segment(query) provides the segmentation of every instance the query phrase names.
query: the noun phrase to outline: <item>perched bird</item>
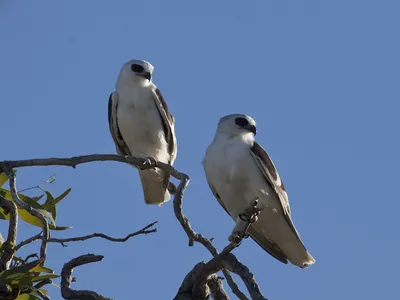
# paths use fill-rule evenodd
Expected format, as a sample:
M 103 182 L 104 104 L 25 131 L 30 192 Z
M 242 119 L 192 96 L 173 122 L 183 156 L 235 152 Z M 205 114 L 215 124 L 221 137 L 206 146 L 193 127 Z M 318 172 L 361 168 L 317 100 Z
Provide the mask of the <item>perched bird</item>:
M 220 119 L 215 137 L 207 149 L 203 164 L 209 186 L 215 197 L 228 214 L 236 221 L 245 210 L 250 207 L 254 200 L 259 199 L 257 208 L 261 210 L 257 221 L 252 224 L 247 232 L 262 248 L 275 258 L 285 264 L 289 261 L 293 264 L 302 268 L 315 263 L 315 260 L 305 248 L 291 218 L 291 213 L 287 193 L 274 165 L 267 153 L 254 139 L 256 132 L 256 122 L 250 116 L 239 114 L 231 114 Z
M 176 159 L 177 148 L 173 116 L 169 113 L 167 105 L 160 91 L 152 82 L 152 75 L 154 68 L 149 62 L 141 60 L 132 60 L 122 65 L 116 84 L 116 90 L 109 96 L 108 115 L 109 125 L 112 137 L 115 143 L 117 153 L 126 156 L 151 157 L 158 161 L 172 165 Z M 170 175 L 159 169 L 144 170 L 138 169 L 143 189 L 145 203 L 161 205 L 170 199 L 168 188 L 172 191 L 174 186 L 170 181 Z

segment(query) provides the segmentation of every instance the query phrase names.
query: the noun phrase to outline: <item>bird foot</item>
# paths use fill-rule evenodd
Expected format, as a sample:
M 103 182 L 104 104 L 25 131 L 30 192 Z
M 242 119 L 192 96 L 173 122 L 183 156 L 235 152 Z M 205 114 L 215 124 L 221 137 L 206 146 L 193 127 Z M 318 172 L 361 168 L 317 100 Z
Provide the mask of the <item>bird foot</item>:
M 146 157 L 144 163 L 141 165 L 144 167 L 139 167 L 140 170 L 144 170 L 157 167 L 157 160 L 156 162 L 155 158 L 148 156 L 150 157 Z
M 242 238 L 241 239 L 241 234 L 238 232 L 231 232 L 233 233 L 229 236 L 228 240 L 236 246 L 239 246 L 241 242 Z

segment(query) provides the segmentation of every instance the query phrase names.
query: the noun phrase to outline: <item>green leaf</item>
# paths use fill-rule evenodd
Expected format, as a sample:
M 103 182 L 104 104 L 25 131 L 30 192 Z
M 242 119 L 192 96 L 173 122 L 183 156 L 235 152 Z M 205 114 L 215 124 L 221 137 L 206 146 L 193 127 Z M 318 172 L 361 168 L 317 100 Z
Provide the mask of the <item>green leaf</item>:
M 53 203 L 55 200 L 51 193 L 50 193 L 47 191 L 45 191 L 47 198 L 45 204 L 43 204 L 43 209 L 45 209 L 51 213 L 54 219 L 56 218 L 56 210 L 55 205 L 50 204 Z
M 29 197 L 23 194 L 21 194 L 19 193 L 18 195 L 22 201 L 23 201 L 28 204 L 32 207 L 36 209 L 40 209 L 43 207 Z M 0 194 L 5 198 L 8 200 L 13 201 L 13 199 L 10 191 L 6 189 L 0 188 Z
M 36 282 L 41 281 L 47 279 L 51 279 L 58 278 L 61 276 L 53 274 L 48 274 L 50 275 L 43 275 L 32 277 L 31 282 Z
M 0 208 L 0 219 L 7 220 L 11 219 L 10 218 L 10 215 L 5 213 L 4 210 L 5 209 Z
M 19 266 L 9 270 L 6 270 L 0 273 L 0 280 L 3 284 L 7 284 L 13 280 L 17 278 L 22 276 L 27 273 L 33 268 L 39 265 L 43 262 L 43 259 L 39 259 L 26 264 L 21 266 Z
M 50 224 L 49 225 L 49 229 L 56 231 L 60 231 L 67 230 L 72 228 L 72 226 L 54 226 Z
M 59 196 L 58 197 L 54 199 L 50 194 L 51 197 L 50 198 L 48 192 L 46 192 L 47 196 L 47 198 L 46 203 L 42 205 L 42 208 L 52 213 L 54 219 L 56 219 L 56 204 L 60 202 L 62 200 L 70 193 L 72 189 L 70 188 L 69 188 Z
M 2 245 L 3 244 L 5 240 L 2 235 L 0 231 L 0 245 Z
M 32 293 L 28 294 L 23 294 L 19 295 L 17 299 L 15 300 L 40 300 L 42 299 L 34 295 L 33 291 Z
M 41 195 L 37 197 L 32 197 L 31 199 L 36 202 L 37 202 L 42 198 L 44 197 L 44 194 Z
M 0 173 L 0 186 L 4 185 L 5 181 L 6 183 L 8 179 L 8 176 L 4 173 Z
M 48 273 L 53 274 L 54 274 L 54 271 L 50 269 L 43 266 L 42 266 L 39 265 L 35 267 L 30 270 L 30 272 Z

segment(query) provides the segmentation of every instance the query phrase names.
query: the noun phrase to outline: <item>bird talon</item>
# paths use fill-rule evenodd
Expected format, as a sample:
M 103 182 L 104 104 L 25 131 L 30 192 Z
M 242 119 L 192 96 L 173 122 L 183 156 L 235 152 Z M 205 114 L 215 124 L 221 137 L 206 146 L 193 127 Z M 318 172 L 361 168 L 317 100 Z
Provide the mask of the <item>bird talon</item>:
M 149 166 L 149 168 L 155 168 L 157 165 L 157 160 L 156 162 L 155 158 L 148 156 L 150 157 L 146 157 L 145 160 L 142 165 L 146 168 L 143 168 L 145 169 L 139 168 L 142 170 L 147 169 L 146 167 Z

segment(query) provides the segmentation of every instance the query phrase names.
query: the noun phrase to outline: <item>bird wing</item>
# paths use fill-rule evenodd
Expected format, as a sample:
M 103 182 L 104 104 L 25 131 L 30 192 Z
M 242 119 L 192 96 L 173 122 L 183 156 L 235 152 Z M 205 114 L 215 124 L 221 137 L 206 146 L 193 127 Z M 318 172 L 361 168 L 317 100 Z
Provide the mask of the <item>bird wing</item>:
M 174 118 L 170 112 L 169 113 L 168 107 L 164 98 L 159 89 L 155 88 L 152 94 L 152 98 L 156 105 L 160 115 L 164 131 L 165 138 L 168 146 L 168 152 L 170 156 L 169 159 L 169 164 L 173 164 L 175 160 L 177 152 L 177 145 L 175 131 L 174 122 L 175 124 Z M 164 180 L 164 185 L 167 189 L 170 182 L 170 174 L 166 173 Z
M 110 94 L 108 106 L 108 117 L 110 132 L 116 146 L 117 152 L 121 155 L 127 156 L 131 156 L 130 150 L 129 149 L 122 136 L 118 126 L 117 107 L 118 109 L 118 93 L 114 92 Z
M 174 118 L 170 112 L 169 113 L 168 107 L 160 90 L 157 88 L 153 90 L 152 97 L 158 109 L 162 121 L 164 132 L 165 138 L 167 142 L 168 146 L 168 153 L 170 154 L 170 158 L 169 163 L 172 165 L 176 157 L 177 149 L 177 145 L 175 131 L 175 124 Z
M 290 227 L 297 238 L 301 241 L 300 237 L 295 227 L 291 218 L 291 214 L 289 202 L 287 194 L 283 184 L 275 167 L 273 163 L 265 149 L 255 141 L 254 144 L 250 151 L 251 155 L 255 161 L 259 169 L 262 173 L 264 178 L 278 198 L 281 205 L 281 210 L 284 216 L 287 223 Z

